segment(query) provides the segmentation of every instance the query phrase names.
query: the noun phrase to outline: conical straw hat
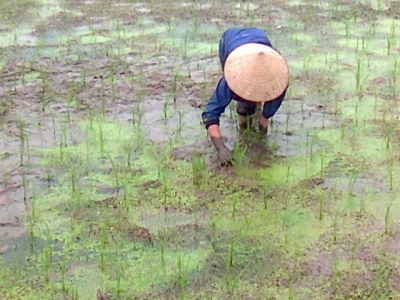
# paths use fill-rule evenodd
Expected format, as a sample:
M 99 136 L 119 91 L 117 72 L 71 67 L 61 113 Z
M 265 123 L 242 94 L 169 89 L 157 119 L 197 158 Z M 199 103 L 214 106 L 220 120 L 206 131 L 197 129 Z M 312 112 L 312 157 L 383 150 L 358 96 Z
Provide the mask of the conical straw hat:
M 265 102 L 273 100 L 282 94 L 288 85 L 289 79 L 289 69 L 283 57 L 275 50 L 265 45 L 254 43 L 249 43 L 238 47 L 228 56 L 224 68 L 224 76 L 228 86 L 235 94 L 246 100 L 253 102 Z

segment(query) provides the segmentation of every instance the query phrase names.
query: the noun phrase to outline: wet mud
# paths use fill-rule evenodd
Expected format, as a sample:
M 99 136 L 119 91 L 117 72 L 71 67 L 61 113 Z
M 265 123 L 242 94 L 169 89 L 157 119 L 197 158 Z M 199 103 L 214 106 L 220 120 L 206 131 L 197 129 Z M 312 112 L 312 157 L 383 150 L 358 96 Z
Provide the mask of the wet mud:
M 31 149 L 53 147 L 64 142 L 66 146 L 83 140 L 84 134 L 75 129 L 73 119 L 77 116 L 85 117 L 89 109 L 101 111 L 103 98 L 112 99 L 105 108 L 107 118 L 140 127 L 146 138 L 155 143 L 168 142 L 178 135 L 181 145 L 174 148 L 175 158 L 190 161 L 194 149 L 203 148 L 202 152 L 210 157 L 215 152 L 207 136 L 201 120 L 201 113 L 208 95 L 204 92 L 203 101 L 200 96 L 206 84 L 209 93 L 220 77 L 217 60 L 197 58 L 196 63 L 199 67 L 189 65 L 191 74 L 180 73 L 176 95 L 170 95 L 169 91 L 172 82 L 164 81 L 160 83 L 159 78 L 168 78 L 171 68 L 186 68 L 187 64 L 183 61 L 179 64 L 158 58 L 163 62 L 157 65 L 154 59 L 141 64 L 125 63 L 126 71 L 115 71 L 111 76 L 107 70 L 114 63 L 104 59 L 98 59 L 93 69 L 86 69 L 88 61 L 76 61 L 72 66 L 46 59 L 36 61 L 37 66 L 28 70 L 11 72 L 3 69 L 3 95 L 7 95 L 13 85 L 12 99 L 13 105 L 12 111 L 6 114 L 3 120 L 3 128 L 1 140 L 2 149 L 6 149 L 2 163 L 3 175 L 2 182 L 12 186 L 3 190 L 2 205 L 14 211 L 15 218 L 22 218 L 23 208 L 23 189 L 21 175 L 24 171 L 20 170 L 36 166 L 34 161 L 39 159 Z M 338 119 L 331 116 L 323 116 L 320 106 L 312 105 L 288 98 L 283 104 L 280 110 L 273 119 L 268 138 L 264 143 L 275 142 L 278 156 L 302 155 L 300 148 L 305 152 L 304 144 L 309 132 L 322 126 L 329 127 L 339 127 Z M 233 110 L 232 117 L 223 115 L 221 129 L 226 139 L 227 145 L 232 148 L 237 137 L 236 114 Z M 15 80 L 16 73 L 20 76 L 23 71 L 27 77 L 40 71 L 42 67 L 46 67 L 49 90 L 43 91 L 43 82 L 36 78 L 26 84 L 19 84 L 21 79 Z M 131 76 L 136 76 L 139 68 L 148 75 L 145 84 L 140 87 L 143 94 L 142 99 L 136 99 L 138 84 L 129 80 Z M 77 99 L 69 105 L 64 102 L 52 100 L 47 104 L 41 103 L 46 93 L 57 99 L 66 98 L 71 91 Z M 6 221 L 2 227 L 7 237 L 14 237 L 23 233 L 23 229 L 13 225 L 9 226 Z M 204 65 L 212 67 L 211 79 L 208 83 L 201 80 Z M 27 152 L 32 151 L 28 158 L 29 162 L 20 163 L 21 142 Z M 107 81 L 114 76 L 115 86 L 99 85 L 101 80 Z M 35 169 L 39 180 L 44 180 L 45 174 L 43 170 Z M 81 85 L 83 66 L 87 73 L 84 86 Z M 263 154 L 259 147 L 253 147 L 257 157 Z M 29 181 L 31 185 L 38 185 L 35 181 Z M 59 134 L 65 130 L 65 137 Z M 10 169 L 16 169 L 15 176 Z M 22 133 L 29 138 L 21 137 Z

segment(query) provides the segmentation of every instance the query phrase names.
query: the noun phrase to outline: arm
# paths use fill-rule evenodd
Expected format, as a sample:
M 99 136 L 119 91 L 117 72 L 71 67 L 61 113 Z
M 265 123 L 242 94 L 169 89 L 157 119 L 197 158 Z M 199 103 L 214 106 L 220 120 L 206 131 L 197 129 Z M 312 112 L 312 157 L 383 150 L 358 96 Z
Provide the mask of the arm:
M 222 137 L 220 132 L 220 128 L 219 125 L 215 124 L 210 126 L 209 126 L 207 130 L 208 134 L 212 140 L 212 138 L 220 138 Z
M 219 120 L 222 114 L 231 101 L 231 93 L 229 88 L 226 83 L 225 78 L 222 77 L 219 81 L 216 88 L 211 96 L 209 101 L 206 106 L 202 114 L 203 122 L 207 130 L 212 125 L 219 125 Z
M 222 114 L 231 101 L 231 94 L 230 90 L 227 85 L 224 78 L 221 78 L 206 107 L 202 115 L 203 122 L 207 131 L 209 136 L 218 152 L 219 159 L 222 164 L 225 164 L 229 162 L 231 158 L 231 153 L 229 149 L 225 146 L 220 131 L 219 121 Z
M 219 81 L 216 88 L 213 93 L 202 114 L 203 123 L 210 136 L 214 136 L 218 137 L 220 136 L 219 125 L 220 118 L 222 114 L 231 101 L 231 93 L 229 88 L 226 83 L 225 79 L 222 77 Z

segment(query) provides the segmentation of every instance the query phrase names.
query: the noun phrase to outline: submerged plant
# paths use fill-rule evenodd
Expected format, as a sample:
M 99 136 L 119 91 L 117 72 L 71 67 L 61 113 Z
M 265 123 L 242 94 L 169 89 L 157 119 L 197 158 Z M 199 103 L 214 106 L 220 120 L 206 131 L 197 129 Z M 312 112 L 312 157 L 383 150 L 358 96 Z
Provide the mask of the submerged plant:
M 205 172 L 206 168 L 206 163 L 205 158 L 203 154 L 197 151 L 193 151 L 191 160 L 192 166 L 192 170 L 193 184 L 198 187 L 202 184 L 206 176 Z
M 100 147 L 100 156 L 103 157 L 104 157 L 105 151 L 105 139 L 104 130 L 104 126 L 103 119 L 102 121 L 99 117 L 97 120 L 98 130 L 98 136 Z
M 356 82 L 356 89 L 358 90 L 360 88 L 361 72 L 361 58 L 358 58 L 357 61 L 357 67 L 355 76 Z
M 188 272 L 189 260 L 185 263 L 184 257 L 182 253 L 181 252 L 178 256 L 177 261 L 177 266 L 178 278 L 177 280 L 179 285 L 180 297 L 181 300 L 186 298 L 185 295 L 185 290 L 187 285 L 188 277 Z
M 119 169 L 117 165 L 109 153 L 107 153 L 107 157 L 108 157 L 111 164 L 115 180 L 115 186 L 117 190 L 117 194 L 119 193 L 120 185 Z
M 311 140 L 309 143 L 309 138 L 310 134 L 307 135 L 307 142 L 309 149 L 309 156 L 310 162 L 313 162 L 314 158 L 314 147 L 318 138 L 319 130 L 315 129 L 311 135 Z
M 233 265 L 234 248 L 235 244 L 235 240 L 236 239 L 232 238 L 229 243 L 229 246 L 226 261 L 226 267 L 225 274 L 227 278 L 230 274 L 230 271 Z
M 266 210 L 268 209 L 268 197 L 266 189 L 264 188 L 262 191 L 262 197 L 265 211 Z
M 343 197 L 341 197 L 338 205 L 333 217 L 333 240 L 336 244 L 337 241 L 338 231 L 338 225 L 339 219 L 345 210 L 345 208 L 342 208 Z
M 164 207 L 167 207 L 167 203 L 170 187 L 169 176 L 168 171 L 165 167 L 161 166 L 159 169 L 159 179 L 161 182 L 162 186 L 161 193 L 162 191 L 163 201 Z
M 398 88 L 397 85 L 397 78 L 399 71 L 398 65 L 399 65 L 400 58 L 396 57 L 393 62 L 393 66 L 391 70 L 391 80 L 393 92 L 393 97 L 396 97 L 396 89 Z
M 26 135 L 26 121 L 21 117 L 19 118 L 18 119 L 18 127 L 20 143 L 20 166 L 23 166 L 24 164 L 25 145 Z
M 317 189 L 316 191 L 317 195 L 318 205 L 318 218 L 320 221 L 323 220 L 324 205 L 325 195 L 322 189 Z
M 174 107 L 176 108 L 176 101 L 178 89 L 178 74 L 174 72 L 173 77 L 173 83 L 171 88 L 170 89 L 169 93 L 172 95 Z M 166 118 L 166 115 L 163 116 Z
M 162 111 L 163 115 L 165 121 L 166 120 L 168 116 L 168 97 L 165 97 L 163 105 L 163 113 Z
M 243 166 L 244 160 L 245 155 L 247 151 L 247 146 L 242 146 L 239 142 L 235 141 L 233 146 L 232 157 L 232 161 L 235 168 L 237 169 Z
M 23 194 L 24 196 L 23 197 L 24 203 L 26 206 L 27 202 L 27 198 L 28 182 L 26 176 L 26 175 L 25 171 L 22 175 L 22 180 L 23 190 Z
M 50 96 L 48 95 L 50 88 L 49 78 L 48 73 L 44 71 L 42 67 L 41 67 L 40 71 L 40 75 L 39 77 L 42 81 L 41 97 L 42 109 L 43 113 L 45 111 L 45 107 L 49 101 L 50 100 Z
M 385 212 L 385 234 L 388 234 L 389 232 L 390 214 L 393 203 L 396 198 L 396 193 L 392 193 L 390 197 L 389 203 L 387 204 Z
M 235 197 L 232 203 L 232 215 L 231 213 L 232 218 L 234 218 L 237 210 L 236 206 L 237 206 L 239 198 L 238 200 L 238 197 Z
M 178 112 L 178 123 L 176 131 L 179 137 L 181 137 L 181 133 L 184 126 L 183 121 L 182 112 L 180 109 Z
M 51 266 L 52 250 L 46 247 L 42 249 L 42 250 L 39 257 L 40 262 L 45 281 L 47 284 L 50 280 L 49 275 L 50 268 Z

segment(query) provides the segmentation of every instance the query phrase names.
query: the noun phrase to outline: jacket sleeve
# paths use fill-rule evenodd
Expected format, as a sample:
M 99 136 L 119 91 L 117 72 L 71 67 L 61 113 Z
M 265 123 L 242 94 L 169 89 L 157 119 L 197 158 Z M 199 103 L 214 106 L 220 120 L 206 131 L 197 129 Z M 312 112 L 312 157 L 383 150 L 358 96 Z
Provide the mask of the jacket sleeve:
M 206 129 L 210 126 L 215 124 L 219 125 L 219 120 L 222 114 L 231 101 L 231 91 L 227 85 L 224 76 L 219 81 L 216 88 L 213 93 L 202 114 L 202 119 Z

